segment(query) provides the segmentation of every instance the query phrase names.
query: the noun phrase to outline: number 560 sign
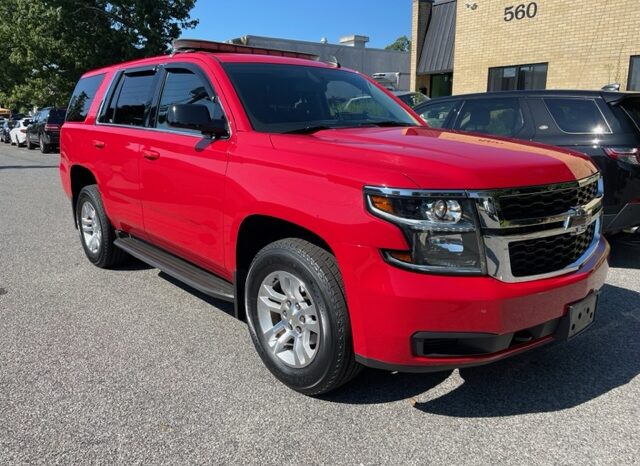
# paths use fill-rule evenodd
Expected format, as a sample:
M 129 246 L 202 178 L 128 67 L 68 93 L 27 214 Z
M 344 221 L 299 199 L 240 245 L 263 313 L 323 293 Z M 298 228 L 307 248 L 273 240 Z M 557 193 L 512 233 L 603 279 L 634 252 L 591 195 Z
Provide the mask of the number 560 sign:
M 536 16 L 538 9 L 537 2 L 532 2 L 527 4 L 520 4 L 516 6 L 510 6 L 505 8 L 504 13 L 504 21 L 508 22 L 514 20 L 521 20 L 525 18 L 532 18 Z

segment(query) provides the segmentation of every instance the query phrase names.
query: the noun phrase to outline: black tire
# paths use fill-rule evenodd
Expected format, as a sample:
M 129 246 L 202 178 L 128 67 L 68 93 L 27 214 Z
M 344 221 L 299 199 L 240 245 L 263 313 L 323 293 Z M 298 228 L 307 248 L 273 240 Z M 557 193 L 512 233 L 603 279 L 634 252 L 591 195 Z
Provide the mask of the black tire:
M 48 154 L 50 151 L 51 153 L 51 147 L 45 143 L 42 135 L 40 135 L 39 138 L 39 145 L 41 153 L 46 154 Z
M 101 268 L 110 268 L 122 263 L 127 256 L 125 252 L 114 245 L 116 237 L 115 230 L 106 215 L 99 191 L 96 185 L 87 185 L 80 191 L 76 205 L 76 219 L 80 236 L 81 243 L 85 253 L 90 262 Z M 84 237 L 82 218 L 82 209 L 85 203 L 90 204 L 95 211 L 101 233 L 101 241 L 100 245 L 95 252 L 91 250 Z
M 26 146 L 28 150 L 32 150 L 35 149 L 35 145 L 33 145 L 30 139 L 30 137 L 28 133 L 27 132 L 26 139 Z
M 355 360 L 353 349 L 350 323 L 341 276 L 335 257 L 324 249 L 301 239 L 289 238 L 269 244 L 256 255 L 250 267 L 246 281 L 245 303 L 250 334 L 257 351 L 264 363 L 276 378 L 292 389 L 306 395 L 314 396 L 328 392 L 348 382 L 360 372 L 361 367 Z M 255 331 L 260 325 L 258 314 L 258 294 L 263 281 L 270 273 L 283 271 L 299 278 L 306 284 L 306 291 L 312 299 L 317 311 L 320 330 L 315 357 L 304 367 L 290 367 L 277 357 L 269 347 L 262 331 Z

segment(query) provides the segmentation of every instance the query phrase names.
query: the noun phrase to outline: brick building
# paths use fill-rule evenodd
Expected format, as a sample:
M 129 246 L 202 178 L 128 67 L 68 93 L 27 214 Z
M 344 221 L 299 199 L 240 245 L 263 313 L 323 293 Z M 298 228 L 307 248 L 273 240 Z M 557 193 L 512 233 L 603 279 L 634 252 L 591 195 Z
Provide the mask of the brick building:
M 640 21 L 640 0 L 456 0 L 413 0 L 411 71 L 411 89 L 421 89 L 431 96 L 500 90 L 525 89 L 599 89 L 606 85 L 618 83 L 621 90 L 640 90 L 640 43 L 637 32 Z

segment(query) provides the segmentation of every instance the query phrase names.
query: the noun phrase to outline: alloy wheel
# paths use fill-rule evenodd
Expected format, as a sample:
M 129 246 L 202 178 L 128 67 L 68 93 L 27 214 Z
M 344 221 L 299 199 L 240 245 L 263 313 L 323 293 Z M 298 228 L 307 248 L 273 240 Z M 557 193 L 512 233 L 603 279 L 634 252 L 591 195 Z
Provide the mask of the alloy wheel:
M 100 222 L 95 208 L 90 202 L 86 202 L 82 205 L 81 212 L 81 225 L 83 240 L 88 250 L 93 254 L 97 254 L 100 249 L 102 241 L 102 232 Z
M 320 325 L 317 308 L 304 282 L 293 274 L 283 271 L 276 271 L 267 275 L 261 284 L 258 293 L 257 312 L 259 324 L 259 330 L 262 334 L 268 347 L 274 356 L 288 366 L 295 368 L 301 368 L 310 364 L 317 354 L 320 340 Z

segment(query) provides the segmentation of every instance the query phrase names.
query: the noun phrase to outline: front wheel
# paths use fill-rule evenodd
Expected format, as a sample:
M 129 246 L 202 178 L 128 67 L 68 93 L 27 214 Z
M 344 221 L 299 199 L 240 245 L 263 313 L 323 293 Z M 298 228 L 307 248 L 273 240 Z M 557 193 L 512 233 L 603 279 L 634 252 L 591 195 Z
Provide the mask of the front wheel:
M 26 136 L 26 146 L 28 150 L 32 150 L 35 149 L 35 145 L 33 145 L 28 134 Z
M 261 250 L 253 260 L 247 278 L 245 301 L 250 333 L 254 344 L 261 358 L 269 370 L 282 382 L 298 392 L 309 395 L 318 395 L 332 390 L 349 381 L 359 373 L 360 365 L 355 362 L 349 317 L 340 273 L 334 256 L 322 248 L 301 239 L 289 238 L 272 243 Z

